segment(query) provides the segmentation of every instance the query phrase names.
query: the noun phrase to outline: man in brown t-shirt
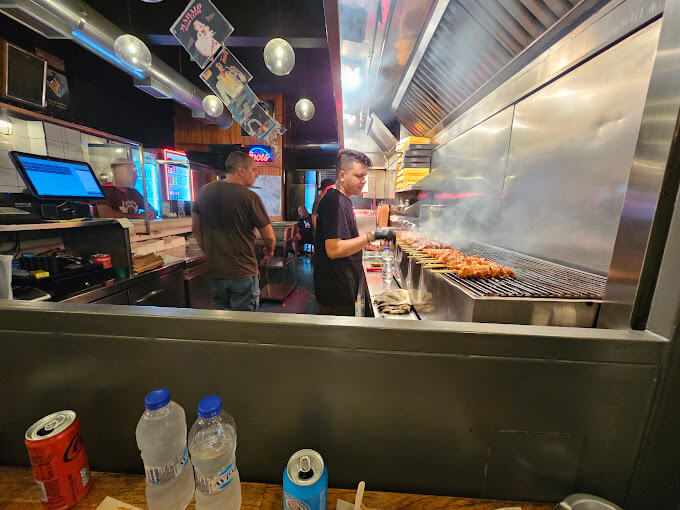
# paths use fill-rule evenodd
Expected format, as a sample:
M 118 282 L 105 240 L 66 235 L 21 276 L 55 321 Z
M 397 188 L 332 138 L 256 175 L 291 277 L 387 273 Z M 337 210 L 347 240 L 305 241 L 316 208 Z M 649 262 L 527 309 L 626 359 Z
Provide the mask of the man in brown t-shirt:
M 131 161 L 121 158 L 117 158 L 110 164 L 113 172 L 113 186 L 103 186 L 106 196 L 106 200 L 100 202 L 97 206 L 97 213 L 98 217 L 113 218 L 144 218 L 144 197 L 134 187 L 138 179 L 138 173 L 136 165 Z M 156 212 L 149 206 L 146 214 L 151 218 L 156 218 Z
M 258 268 L 255 250 L 255 229 L 259 230 L 265 245 L 265 257 L 272 257 L 275 244 L 275 234 L 261 198 L 247 187 L 254 185 L 257 175 L 253 160 L 244 152 L 232 152 L 226 160 L 227 175 L 225 180 L 212 182 L 202 187 L 192 212 L 193 233 L 207 258 L 209 272 L 212 278 L 211 287 L 212 298 L 216 307 L 229 310 L 256 311 L 259 304 L 259 291 Z

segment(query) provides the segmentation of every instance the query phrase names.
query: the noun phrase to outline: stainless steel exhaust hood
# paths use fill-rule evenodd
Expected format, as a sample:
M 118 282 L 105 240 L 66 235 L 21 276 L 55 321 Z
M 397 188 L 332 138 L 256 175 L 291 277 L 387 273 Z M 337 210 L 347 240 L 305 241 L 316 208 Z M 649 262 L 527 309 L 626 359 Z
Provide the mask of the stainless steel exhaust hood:
M 72 40 L 129 74 L 135 79 L 134 85 L 157 98 L 173 99 L 198 114 L 203 113 L 202 100 L 208 94 L 199 89 L 175 70 L 153 55 L 151 67 L 145 75 L 132 70 L 119 61 L 114 52 L 113 48 L 114 40 L 124 32 L 84 2 L 77 0 L 0 0 L 0 11 L 10 17 L 48 38 L 63 38 Z M 233 120 L 226 108 L 222 115 L 207 121 L 223 128 L 231 127 Z

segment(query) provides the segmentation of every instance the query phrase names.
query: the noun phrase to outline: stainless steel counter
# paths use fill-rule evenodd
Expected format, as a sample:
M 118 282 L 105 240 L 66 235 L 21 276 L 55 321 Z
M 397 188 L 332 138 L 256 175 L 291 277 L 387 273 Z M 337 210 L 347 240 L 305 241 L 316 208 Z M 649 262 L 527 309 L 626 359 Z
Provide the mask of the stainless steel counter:
M 412 309 L 410 313 L 397 315 L 391 314 L 384 314 L 380 312 L 374 302 L 373 298 L 382 292 L 388 290 L 401 288 L 396 278 L 393 276 L 390 282 L 383 281 L 382 271 L 371 271 L 371 259 L 364 259 L 363 264 L 366 286 L 360 290 L 360 298 L 359 302 L 364 304 L 364 314 L 369 316 L 371 312 L 374 317 L 379 318 L 403 320 L 419 320 L 418 316 Z M 395 267 L 395 273 L 399 269 Z

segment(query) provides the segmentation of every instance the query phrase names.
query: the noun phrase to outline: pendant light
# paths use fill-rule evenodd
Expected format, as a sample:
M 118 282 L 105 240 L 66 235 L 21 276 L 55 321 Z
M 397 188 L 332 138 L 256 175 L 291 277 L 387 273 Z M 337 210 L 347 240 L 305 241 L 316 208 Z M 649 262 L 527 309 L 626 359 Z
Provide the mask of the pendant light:
M 291 45 L 284 38 L 273 38 L 265 46 L 263 54 L 266 67 L 275 75 L 282 76 L 289 74 L 292 70 L 295 64 L 295 53 Z M 279 0 L 278 7 L 278 23 L 279 33 L 282 33 L 281 18 L 281 2 Z
M 133 70 L 140 72 L 146 72 L 151 67 L 152 59 L 150 51 L 143 41 L 130 34 L 125 34 L 116 38 L 114 42 L 114 52 L 121 62 Z
M 308 121 L 312 119 L 315 113 L 315 107 L 312 101 L 306 98 L 301 98 L 303 99 L 298 100 L 295 106 L 295 111 L 296 115 L 299 119 L 304 121 Z

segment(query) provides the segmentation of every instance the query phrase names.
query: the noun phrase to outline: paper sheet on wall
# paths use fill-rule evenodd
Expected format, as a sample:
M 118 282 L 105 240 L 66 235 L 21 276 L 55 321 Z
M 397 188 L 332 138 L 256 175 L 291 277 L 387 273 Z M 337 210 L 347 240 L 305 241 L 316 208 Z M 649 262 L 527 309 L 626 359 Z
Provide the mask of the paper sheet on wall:
M 259 195 L 263 202 L 269 216 L 282 216 L 281 205 L 281 175 L 259 175 L 256 180 L 253 191 Z

